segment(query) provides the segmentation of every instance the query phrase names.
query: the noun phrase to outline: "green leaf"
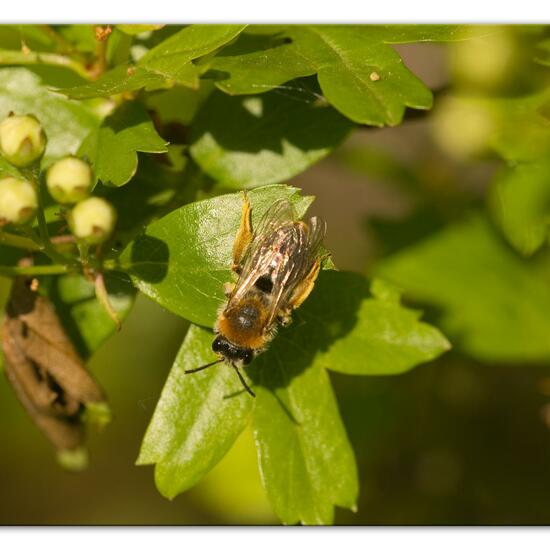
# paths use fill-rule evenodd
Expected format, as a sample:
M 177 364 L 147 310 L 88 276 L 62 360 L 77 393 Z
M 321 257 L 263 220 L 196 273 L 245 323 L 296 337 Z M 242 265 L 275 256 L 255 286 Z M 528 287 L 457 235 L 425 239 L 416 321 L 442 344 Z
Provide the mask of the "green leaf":
M 145 32 L 155 31 L 163 27 L 163 24 L 119 24 L 115 27 L 126 34 L 133 36 L 141 34 Z
M 191 325 L 173 366 L 144 439 L 138 460 L 137 465 L 155 464 L 155 481 L 160 492 L 167 498 L 172 498 L 194 485 L 223 458 L 247 423 L 253 402 L 250 396 L 243 391 L 239 380 L 231 368 L 224 365 L 206 370 L 197 376 L 184 374 L 184 370 L 205 364 L 213 360 L 211 348 L 212 332 Z
M 51 51 L 55 50 L 57 45 L 51 34 L 45 30 L 45 25 L 36 25 L 22 24 L 16 25 L 13 24 L 9 25 L 0 25 L 0 47 L 11 50 L 21 50 L 23 41 L 29 49 L 33 51 Z
M 499 175 L 493 185 L 490 200 L 490 204 L 494 215 L 507 238 L 514 247 L 524 255 L 531 255 L 547 241 L 550 221 L 550 163 L 546 161 L 541 163 L 520 165 L 507 169 Z
M 149 90 L 165 87 L 174 83 L 178 83 L 193 88 L 198 88 L 200 73 L 208 67 L 200 68 L 191 62 L 196 59 L 212 52 L 232 40 L 244 29 L 247 25 L 191 25 L 174 34 L 147 52 L 139 61 L 138 66 L 123 65 L 116 67 L 103 75 L 95 82 L 76 87 L 64 88 L 58 91 L 70 97 L 80 99 L 96 97 L 105 97 L 123 92 L 137 90 L 144 87 Z
M 147 108 L 154 110 L 156 115 L 163 125 L 167 125 L 177 123 L 187 126 L 191 123 L 200 106 L 212 89 L 212 87 L 207 85 L 202 85 L 199 89 L 195 90 L 180 86 L 176 86 L 167 90 L 161 90 L 147 94 L 144 99 Z
M 327 372 L 319 366 L 308 367 L 309 353 L 301 348 L 278 346 L 255 367 L 258 378 L 255 407 L 253 415 L 253 428 L 263 482 L 275 512 L 285 524 L 330 524 L 334 521 L 334 505 L 354 509 L 358 494 L 358 480 L 354 454 L 343 426 Z
M 116 331 L 116 325 L 95 297 L 95 289 L 93 284 L 82 276 L 74 274 L 51 278 L 46 284 L 46 292 L 55 305 L 58 314 L 64 327 L 72 341 L 83 358 L 87 358 L 107 339 Z M 105 275 L 105 283 L 110 301 L 120 320 L 124 319 L 129 312 L 134 302 L 136 292 L 127 274 L 110 272 Z
M 138 102 L 126 102 L 114 114 L 106 118 L 102 125 L 91 133 L 82 144 L 79 150 L 79 155 L 87 157 L 93 166 L 95 178 L 104 184 L 118 187 L 127 183 L 136 173 L 138 162 L 137 152 L 160 153 L 167 151 L 166 143 L 157 133 L 148 115 Z
M 550 39 L 545 39 L 538 44 L 538 51 L 536 55 L 534 60 L 539 63 L 545 66 L 550 66 Z
M 194 159 L 207 174 L 229 188 L 242 188 L 282 182 L 300 173 L 325 156 L 347 136 L 352 127 L 350 122 L 329 106 L 315 103 L 315 93 L 307 90 L 307 83 L 301 82 L 297 91 L 291 90 L 282 94 L 277 91 L 253 97 L 231 97 L 219 92 L 212 94 L 202 106 L 192 125 L 190 152 Z
M 492 131 L 490 139 L 490 145 L 501 157 L 509 162 L 536 161 L 547 156 L 550 152 L 550 130 L 544 110 L 550 100 L 550 88 L 528 96 L 485 100 L 478 101 L 487 108 L 492 121 Z
M 143 88 L 147 90 L 153 90 L 169 86 L 166 76 L 149 70 L 143 67 L 124 64 L 104 73 L 99 79 L 93 82 L 74 87 L 57 89 L 58 92 L 75 99 L 85 99 L 99 97 L 106 97 Z M 192 64 L 187 64 L 179 70 L 177 82 L 195 88 L 200 71 Z
M 423 302 L 434 304 L 442 310 L 441 326 L 455 347 L 481 360 L 523 363 L 548 360 L 550 356 L 550 287 L 531 269 L 504 245 L 486 221 L 480 217 L 474 217 L 464 222 L 448 228 L 436 235 L 385 260 L 376 272 L 405 289 L 408 295 Z
M 467 152 L 469 156 L 492 150 L 509 163 L 524 162 L 534 162 L 547 156 L 550 152 L 550 129 L 548 123 L 546 110 L 550 100 L 550 88 L 536 93 L 517 97 L 493 98 L 455 95 L 447 96 L 441 103 L 435 119 L 436 125 L 435 129 L 445 148 L 456 149 L 458 153 Z
M 228 94 L 251 94 L 269 90 L 298 77 L 316 74 L 323 93 L 331 104 L 345 116 L 358 123 L 379 126 L 400 124 L 406 107 L 429 109 L 432 104 L 432 95 L 429 89 L 406 68 L 398 54 L 387 43 L 456 40 L 469 36 L 470 31 L 462 31 L 456 26 L 423 26 L 416 30 L 411 26 L 306 25 L 273 26 L 264 32 L 278 33 L 278 38 L 284 38 L 290 43 L 283 43 L 271 48 L 234 55 L 225 55 L 225 51 L 213 59 L 211 66 L 219 75 L 217 86 Z
M 263 482 L 276 512 L 285 523 L 332 523 L 335 505 L 354 509 L 358 491 L 357 475 L 353 453 L 343 427 L 325 368 L 356 374 L 388 374 L 402 372 L 447 350 L 449 344 L 436 329 L 418 321 L 419 314 L 401 307 L 396 289 L 378 280 L 373 285 L 373 296 L 369 297 L 365 279 L 359 275 L 328 270 L 321 273 L 311 296 L 294 314 L 294 324 L 280 332 L 265 353 L 261 354 L 245 372 L 258 397 L 254 401 L 243 390 L 236 375 L 224 364 L 188 377 L 182 372 L 211 362 L 215 357 L 211 349 L 212 331 L 192 327 L 179 354 L 147 433 L 139 459 L 140 464 L 156 463 L 155 478 L 160 491 L 170 498 L 198 482 L 227 451 L 244 426 L 253 405 L 253 425 Z M 241 194 L 231 194 L 186 205 L 149 226 L 145 235 L 135 240 L 122 255 L 121 262 L 141 290 L 165 307 L 194 322 L 212 327 L 223 299 L 223 282 L 230 281 L 231 248 L 239 224 L 242 201 Z M 297 190 L 286 186 L 269 186 L 249 191 L 254 224 L 278 197 L 288 196 L 302 216 L 311 201 L 298 195 Z
M 0 119 L 4 118 L 11 112 L 18 114 L 33 114 L 38 118 L 45 129 L 48 139 L 45 155 L 42 161 L 43 166 L 47 165 L 54 159 L 70 154 L 75 154 L 84 138 L 100 125 L 100 118 L 87 106 L 79 102 L 70 100 L 51 91 L 44 85 L 36 74 L 24 68 L 2 68 L 0 72 Z
M 130 275 L 138 289 L 167 309 L 197 324 L 209 327 L 213 326 L 217 310 L 224 300 L 223 283 L 230 280 L 231 248 L 239 226 L 242 206 L 242 194 L 236 193 L 197 202 L 183 206 L 148 226 L 144 234 L 131 243 L 121 255 L 121 264 Z M 269 206 L 277 199 L 287 197 L 295 206 L 299 215 L 303 215 L 312 200 L 308 197 L 300 197 L 298 189 L 280 184 L 251 190 L 248 194 L 252 207 L 253 224 L 257 222 Z
M 282 333 L 280 338 L 289 340 L 289 349 L 315 348 L 316 353 L 313 359 L 314 364 L 342 373 L 360 375 L 385 375 L 402 373 L 423 362 L 432 360 L 450 348 L 448 341 L 437 329 L 419 320 L 420 312 L 401 306 L 399 292 L 386 282 L 374 279 L 369 293 L 366 278 L 352 273 L 327 271 L 321 273 L 316 284 L 315 292 L 295 314 L 297 329 L 292 328 Z

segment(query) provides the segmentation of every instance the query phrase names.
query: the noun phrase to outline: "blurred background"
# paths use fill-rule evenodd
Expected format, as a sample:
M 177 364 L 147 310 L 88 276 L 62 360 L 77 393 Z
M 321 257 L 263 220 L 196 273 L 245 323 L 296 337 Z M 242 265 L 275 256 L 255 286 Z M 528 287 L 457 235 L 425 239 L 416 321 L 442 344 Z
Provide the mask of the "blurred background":
M 443 328 L 455 348 L 439 359 L 396 377 L 350 377 L 331 373 L 342 416 L 358 460 L 361 488 L 357 514 L 338 509 L 336 524 L 424 525 L 455 524 L 550 524 L 550 369 L 544 353 L 523 354 L 478 353 L 449 322 L 441 324 L 442 311 L 413 290 L 405 295 L 408 304 L 424 309 L 426 319 Z M 503 163 L 491 147 L 492 119 L 488 110 L 458 97 L 513 98 L 532 93 L 548 82 L 548 69 L 532 62 L 532 38 L 540 28 L 513 27 L 486 38 L 447 45 L 396 46 L 408 67 L 435 91 L 435 109 L 431 112 L 408 112 L 404 124 L 392 129 L 357 128 L 339 150 L 290 182 L 318 198 L 311 209 L 328 221 L 327 244 L 339 268 L 371 274 L 383 271 L 387 261 L 478 212 L 489 220 L 491 237 L 509 258 L 537 280 L 532 289 L 517 288 L 519 293 L 535 293 L 548 282 L 547 246 L 526 260 L 507 243 L 488 212 L 489 190 Z M 91 438 L 89 469 L 75 475 L 58 468 L 52 449 L 25 414 L 4 378 L 0 379 L 1 426 L 0 479 L 0 524 L 278 524 L 261 486 L 251 434 L 245 431 L 225 459 L 196 487 L 171 502 L 160 496 L 154 485 L 152 467 L 134 467 L 140 443 L 188 324 L 141 295 L 121 330 L 94 355 L 90 367 L 107 392 L 116 418 L 102 433 Z M 502 309 L 502 323 L 522 323 L 514 308 Z M 517 124 L 513 129 L 519 141 L 534 139 Z M 8 288 L 7 280 L 0 278 L 0 301 L 4 302 Z M 541 328 L 543 347 L 550 348 L 550 333 Z M 480 281 L 473 276 L 462 284 L 474 288 Z M 527 335 L 518 348 L 531 349 Z M 464 294 L 464 309 L 473 295 Z M 479 297 L 490 290 L 480 285 Z

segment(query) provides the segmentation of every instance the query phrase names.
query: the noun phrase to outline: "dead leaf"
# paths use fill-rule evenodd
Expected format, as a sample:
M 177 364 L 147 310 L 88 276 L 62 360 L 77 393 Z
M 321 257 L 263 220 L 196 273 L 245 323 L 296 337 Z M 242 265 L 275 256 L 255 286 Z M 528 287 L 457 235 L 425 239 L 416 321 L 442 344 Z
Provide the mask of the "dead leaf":
M 59 451 L 73 450 L 82 447 L 85 436 L 82 414 L 86 406 L 105 403 L 105 397 L 100 387 L 88 371 L 62 326 L 51 302 L 36 292 L 31 278 L 18 277 L 14 281 L 2 326 L 2 344 L 5 362 L 5 372 L 19 399 L 36 424 Z

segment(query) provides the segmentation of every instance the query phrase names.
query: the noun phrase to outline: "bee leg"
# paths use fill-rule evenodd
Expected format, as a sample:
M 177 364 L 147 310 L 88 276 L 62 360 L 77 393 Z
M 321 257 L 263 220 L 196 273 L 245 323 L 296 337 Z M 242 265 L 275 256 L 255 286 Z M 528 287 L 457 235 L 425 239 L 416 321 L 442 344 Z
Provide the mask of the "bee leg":
M 240 263 L 245 251 L 252 239 L 251 208 L 249 200 L 245 192 L 243 192 L 243 203 L 240 226 L 233 245 L 232 255 L 233 261 L 232 270 L 238 273 L 240 270 Z
M 305 278 L 295 289 L 289 301 L 289 308 L 296 309 L 304 302 L 314 288 L 315 281 L 319 273 L 321 264 L 321 260 L 319 258 L 314 264 Z
M 236 283 L 226 282 L 223 286 L 224 296 L 225 294 L 226 298 L 229 298 L 233 292 L 236 285 L 234 284 Z

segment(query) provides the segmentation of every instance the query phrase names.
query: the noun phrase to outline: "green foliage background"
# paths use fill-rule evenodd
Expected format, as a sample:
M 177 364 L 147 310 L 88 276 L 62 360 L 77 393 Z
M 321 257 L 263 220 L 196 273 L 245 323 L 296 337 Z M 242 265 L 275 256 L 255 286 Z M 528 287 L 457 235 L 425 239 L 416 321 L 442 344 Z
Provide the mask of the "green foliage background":
M 76 345 L 108 392 L 116 420 L 90 443 L 92 466 L 78 476 L 61 471 L 4 382 L 0 386 L 5 415 L 1 469 L 0 523 L 372 523 L 376 524 L 547 523 L 549 437 L 550 277 L 548 249 L 550 123 L 546 27 L 428 26 L 115 26 L 104 48 L 99 50 L 92 26 L 5 26 L 0 29 L 0 119 L 11 111 L 36 114 L 50 138 L 42 167 L 70 152 L 88 158 L 95 170 L 96 192 L 116 205 L 120 222 L 106 259 L 115 266 L 106 279 L 113 304 L 125 320 L 120 334 L 93 297 L 93 288 L 78 274 L 43 279 Z M 302 215 L 307 210 L 322 215 L 330 225 L 326 244 L 339 271 L 325 268 L 310 299 L 296 312 L 295 321 L 246 372 L 257 393 L 256 401 L 241 392 L 235 374 L 221 366 L 187 378 L 183 370 L 212 360 L 210 329 L 223 298 L 222 283 L 229 280 L 230 248 L 240 218 L 241 189 L 249 189 L 255 221 L 278 196 L 288 196 Z M 0 243 L 0 268 L 14 265 L 18 254 Z M 53 204 L 45 212 L 51 230 L 58 228 Z M 0 158 L 0 173 L 14 171 Z M 5 295 L 9 279 L 0 279 Z

